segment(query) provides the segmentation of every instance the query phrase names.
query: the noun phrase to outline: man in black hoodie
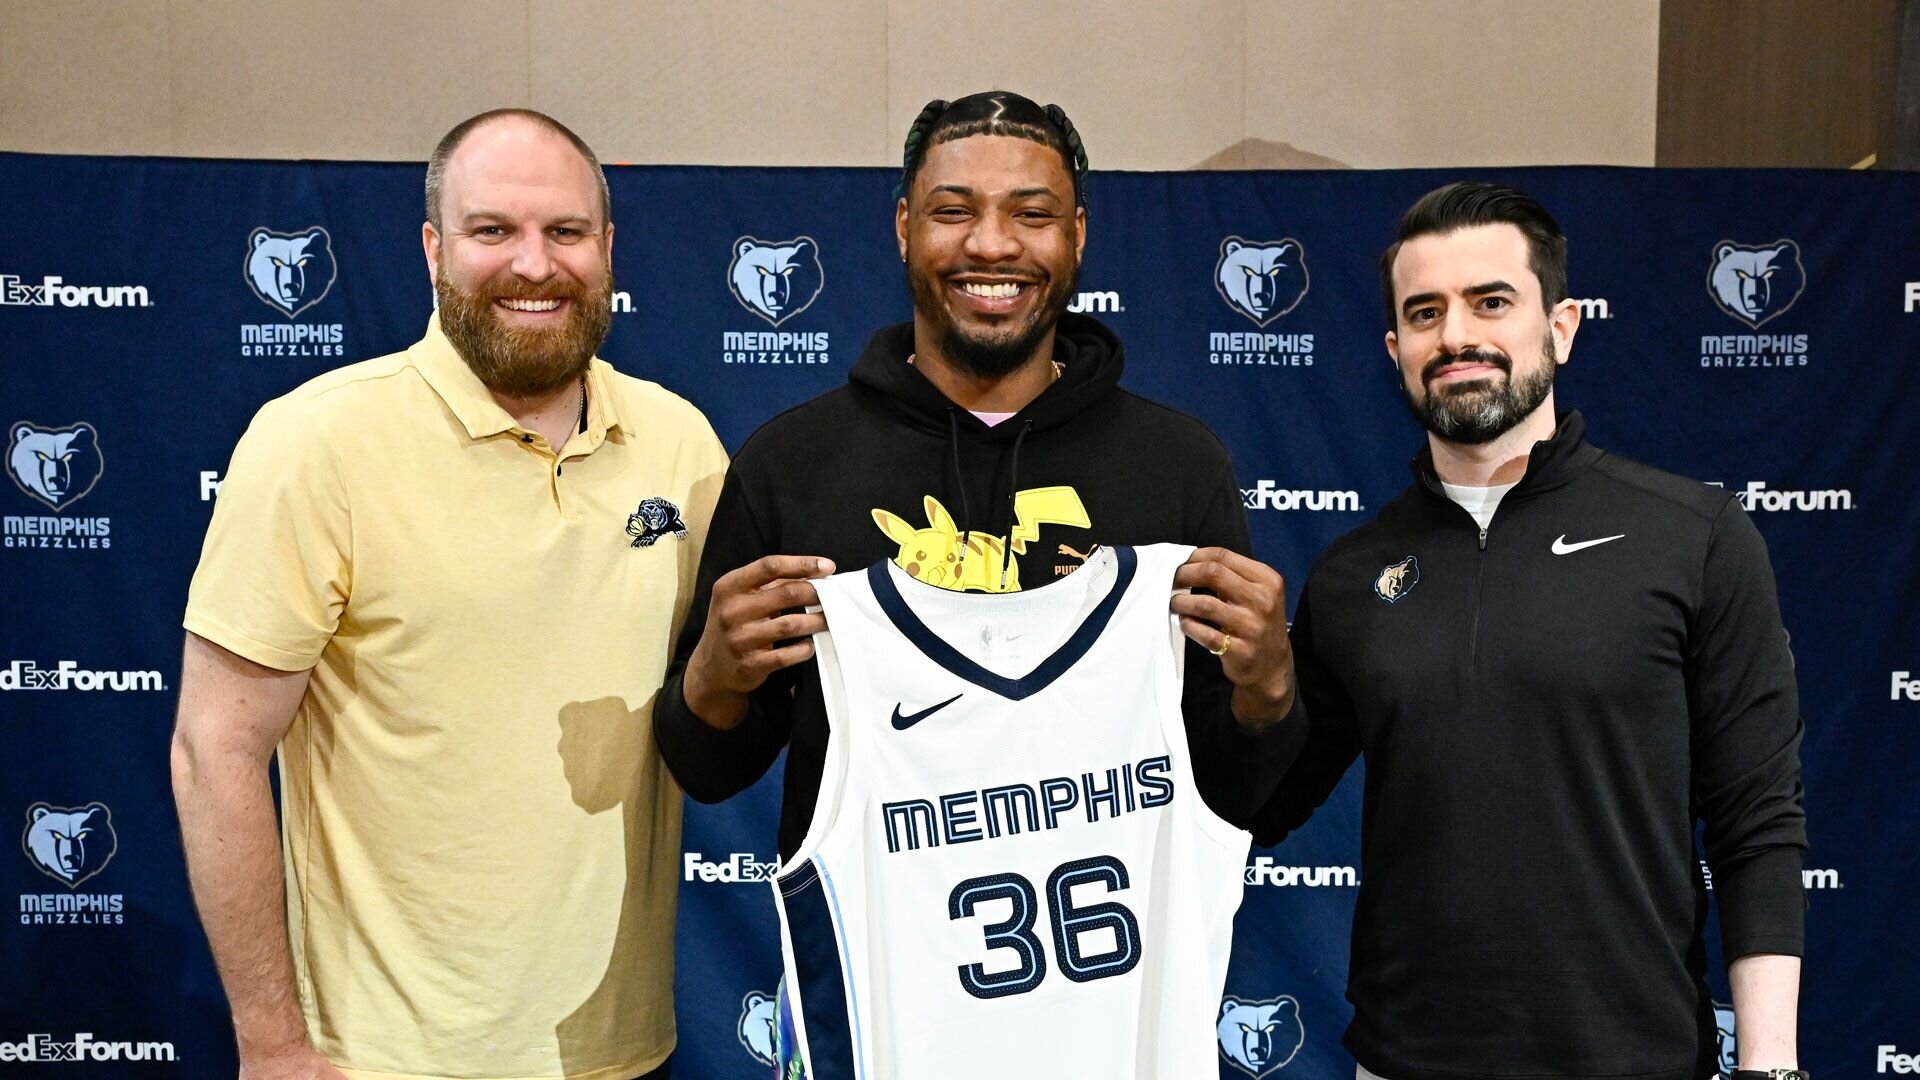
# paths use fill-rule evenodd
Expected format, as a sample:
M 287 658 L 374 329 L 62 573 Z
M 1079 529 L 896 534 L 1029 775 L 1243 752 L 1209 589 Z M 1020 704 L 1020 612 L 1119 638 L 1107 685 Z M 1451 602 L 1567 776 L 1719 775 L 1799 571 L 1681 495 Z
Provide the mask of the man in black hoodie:
M 1569 356 L 1581 310 L 1567 294 L 1566 239 L 1543 206 L 1512 188 L 1457 182 L 1431 192 L 1408 210 L 1380 267 L 1392 354 L 1406 399 L 1429 435 L 1414 464 L 1415 482 L 1372 521 L 1332 544 L 1310 574 L 1293 625 L 1301 693 L 1312 716 L 1310 742 L 1255 825 L 1256 842 L 1273 844 L 1304 822 L 1363 753 L 1362 879 L 1353 928 L 1348 994 L 1356 1012 L 1344 1038 L 1366 1080 L 1476 1080 L 1499 1077 L 1701 1080 L 1718 1072 L 1715 1012 L 1705 979 L 1707 892 L 1695 854 L 1695 822 L 1703 823 L 1735 1009 L 1740 1080 L 1796 1077 L 1795 1018 L 1803 924 L 1800 723 L 1792 664 L 1763 539 L 1729 493 L 1611 455 L 1586 442 L 1581 414 L 1554 412 L 1554 372 Z
M 1199 794 L 1221 817 L 1244 824 L 1298 751 L 1306 723 L 1295 705 L 1283 581 L 1251 557 L 1239 486 L 1223 446 L 1202 423 L 1119 389 L 1123 350 L 1111 331 L 1092 318 L 1067 313 L 1084 244 L 1084 150 L 1064 111 L 999 91 L 927 105 L 908 132 L 896 228 L 914 303 L 914 322 L 885 328 L 872 337 L 843 387 L 774 418 L 752 436 L 734 459 L 717 504 L 688 621 L 653 718 L 656 740 L 673 775 L 696 800 L 715 803 L 751 786 L 789 745 L 778 845 L 783 858 L 797 849 L 812 818 L 825 758 L 829 725 L 809 636 L 825 625 L 819 615 L 794 611 L 816 601 L 809 579 L 890 559 L 919 580 L 950 588 L 994 592 L 1036 587 L 1073 571 L 1098 544 L 1187 543 L 1199 548 L 1174 581 L 1198 592 L 1173 599 L 1189 639 L 1183 707 Z

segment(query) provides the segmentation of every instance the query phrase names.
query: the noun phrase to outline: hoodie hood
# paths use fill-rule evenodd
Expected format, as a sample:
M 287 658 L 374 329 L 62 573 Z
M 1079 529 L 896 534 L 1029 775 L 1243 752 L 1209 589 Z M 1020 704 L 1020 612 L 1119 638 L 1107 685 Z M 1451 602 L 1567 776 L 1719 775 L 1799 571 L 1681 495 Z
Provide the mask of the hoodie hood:
M 946 397 L 907 359 L 914 351 L 912 322 L 886 326 L 871 337 L 849 374 L 850 383 L 885 395 L 891 408 L 913 427 L 945 434 L 955 427 L 971 441 L 987 443 L 1012 440 L 1024 430 L 1043 431 L 1065 423 L 1117 388 L 1124 366 L 1123 348 L 1114 333 L 1094 317 L 1064 312 L 1057 325 L 1053 359 L 1062 365 L 1062 376 L 1007 422 L 990 427 Z
M 962 531 L 961 558 L 967 554 L 965 537 L 978 530 L 997 537 L 1009 536 L 1015 522 L 1021 450 L 1030 436 L 1061 427 L 1116 390 L 1124 366 L 1122 345 L 1112 331 L 1091 317 L 1065 312 L 1057 324 L 1053 359 L 1061 365 L 1061 376 L 1016 415 L 991 427 L 939 391 L 917 368 L 907 362 L 914 349 L 912 323 L 897 324 L 881 329 L 869 341 L 848 377 L 856 392 L 868 391 L 883 395 L 886 407 L 910 428 L 938 435 L 944 441 L 946 480 L 943 502 L 951 506 L 957 496 L 958 518 Z M 968 494 L 971 474 L 988 473 L 982 486 L 990 494 L 985 504 L 976 504 Z M 997 550 L 999 582 L 1004 589 L 1011 557 L 1004 541 Z

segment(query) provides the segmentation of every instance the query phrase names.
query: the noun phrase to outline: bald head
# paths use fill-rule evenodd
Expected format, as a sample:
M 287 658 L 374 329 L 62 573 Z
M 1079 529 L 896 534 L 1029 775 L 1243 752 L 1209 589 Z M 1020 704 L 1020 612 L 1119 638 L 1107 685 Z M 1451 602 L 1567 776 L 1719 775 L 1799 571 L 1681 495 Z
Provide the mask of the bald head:
M 429 159 L 425 187 L 426 222 L 437 231 L 443 226 L 442 209 L 451 174 L 463 174 L 475 168 L 497 168 L 515 158 L 538 169 L 572 171 L 566 159 L 576 158 L 580 177 L 597 191 L 600 225 L 610 222 L 610 194 L 604 173 L 594 152 L 577 134 L 550 116 L 530 109 L 509 108 L 488 111 L 462 121 L 444 136 Z M 555 153 L 556 141 L 564 143 L 570 152 Z

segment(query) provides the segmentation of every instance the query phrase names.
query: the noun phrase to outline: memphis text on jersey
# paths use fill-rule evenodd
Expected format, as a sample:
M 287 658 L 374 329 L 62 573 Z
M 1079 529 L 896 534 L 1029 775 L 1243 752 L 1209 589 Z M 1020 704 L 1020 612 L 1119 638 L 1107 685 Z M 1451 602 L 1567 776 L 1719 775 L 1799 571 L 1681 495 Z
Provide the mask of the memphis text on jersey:
M 917 799 L 883 802 L 880 810 L 889 853 L 978 841 L 1064 827 L 1082 819 L 1089 824 L 1100 822 L 1103 809 L 1107 819 L 1171 803 L 1175 791 L 1170 758 L 1162 755 L 1108 769 L 1102 773 L 1086 772 L 1079 775 L 1047 778 L 1034 783 L 1017 783 L 940 795 L 935 800 Z

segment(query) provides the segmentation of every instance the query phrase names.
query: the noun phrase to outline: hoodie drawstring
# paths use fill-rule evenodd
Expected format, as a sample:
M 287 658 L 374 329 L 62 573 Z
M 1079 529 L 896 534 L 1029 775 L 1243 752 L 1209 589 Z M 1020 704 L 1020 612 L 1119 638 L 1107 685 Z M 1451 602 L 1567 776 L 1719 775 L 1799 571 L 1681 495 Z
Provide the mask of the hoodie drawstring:
M 960 533 L 958 559 L 955 571 L 955 582 L 961 580 L 972 518 L 966 488 L 966 478 L 961 464 L 956 407 L 950 405 L 946 410 L 949 423 L 948 445 L 951 451 L 951 461 L 960 498 L 961 521 L 965 522 L 968 530 Z
M 1032 420 L 1025 420 L 1014 440 L 1009 463 L 1009 480 L 1006 501 L 1005 525 L 1000 535 L 1004 538 L 999 586 L 999 591 L 1005 592 L 1012 547 L 1015 541 L 1013 533 L 1017 520 L 1018 462 L 1021 445 L 1033 427 Z

